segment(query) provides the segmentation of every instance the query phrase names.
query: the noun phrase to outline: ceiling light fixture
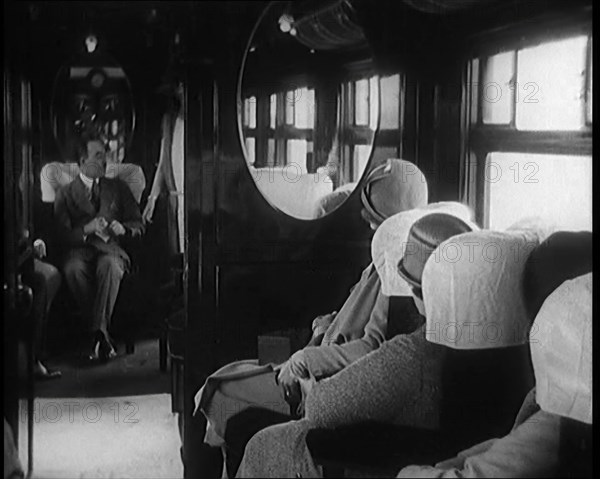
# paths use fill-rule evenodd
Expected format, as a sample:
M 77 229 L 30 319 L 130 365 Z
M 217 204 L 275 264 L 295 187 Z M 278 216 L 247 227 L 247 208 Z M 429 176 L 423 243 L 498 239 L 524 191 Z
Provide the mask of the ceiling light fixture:
M 282 14 L 278 21 L 280 30 L 285 33 L 291 32 L 292 28 L 292 25 L 294 21 L 293 17 L 289 14 Z
M 98 42 L 97 38 L 95 35 L 91 34 L 86 37 L 85 42 L 86 48 L 88 52 L 88 53 L 92 53 L 96 50 Z

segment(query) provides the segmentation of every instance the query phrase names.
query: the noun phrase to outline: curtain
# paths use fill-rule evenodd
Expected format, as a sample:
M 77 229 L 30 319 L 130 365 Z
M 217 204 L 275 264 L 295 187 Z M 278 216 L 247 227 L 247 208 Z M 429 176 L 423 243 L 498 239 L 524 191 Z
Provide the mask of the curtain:
M 332 50 L 346 48 L 359 48 L 368 46 L 366 38 L 361 27 L 355 20 L 355 11 L 349 0 L 338 0 L 312 13 L 308 13 L 294 21 L 293 27 L 296 31 L 296 39 L 307 47 L 322 50 Z

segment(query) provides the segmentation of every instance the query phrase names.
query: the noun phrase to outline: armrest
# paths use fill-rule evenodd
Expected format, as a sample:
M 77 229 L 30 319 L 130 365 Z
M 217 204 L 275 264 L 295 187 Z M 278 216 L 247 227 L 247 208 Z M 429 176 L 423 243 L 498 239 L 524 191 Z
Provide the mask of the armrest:
M 235 477 L 238 468 L 242 460 L 246 446 L 250 440 L 256 433 L 265 428 L 273 425 L 287 422 L 292 418 L 286 414 L 258 407 L 249 407 L 230 417 L 227 423 L 224 436 L 225 442 L 228 447 L 227 453 L 225 457 L 228 477 Z
M 129 252 L 130 249 L 136 251 L 142 248 L 143 242 L 143 235 L 137 235 L 133 236 L 128 234 L 121 237 L 120 242 L 123 248 Z
M 403 427 L 380 423 L 371 422 L 328 429 L 312 429 L 306 437 L 306 443 L 316 464 L 329 468 L 345 468 L 363 471 L 375 471 L 388 477 L 393 477 L 402 467 L 412 464 L 432 464 L 452 456 L 458 452 L 459 444 L 455 445 L 439 430 L 428 430 L 410 427 Z
M 129 236 L 131 235 L 124 235 L 119 242 L 121 247 L 126 251 L 129 256 L 131 260 L 131 272 L 138 272 L 139 270 L 140 264 L 142 264 L 144 260 L 144 235 Z

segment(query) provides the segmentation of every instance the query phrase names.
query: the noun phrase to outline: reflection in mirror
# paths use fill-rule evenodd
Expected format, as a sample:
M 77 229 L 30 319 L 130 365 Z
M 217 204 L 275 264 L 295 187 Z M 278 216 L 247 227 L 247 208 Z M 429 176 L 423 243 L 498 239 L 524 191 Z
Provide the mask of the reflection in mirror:
M 268 6 L 256 25 L 248 45 L 242 66 L 238 88 L 238 123 L 247 165 L 259 190 L 272 206 L 298 219 L 314 219 L 329 213 L 344 202 L 330 198 L 347 198 L 360 180 L 370 159 L 379 119 L 379 78 L 374 72 L 371 49 L 356 18 L 356 12 L 350 0 L 332 2 L 274 2 Z
M 92 137 L 100 139 L 105 145 L 108 163 L 121 163 L 125 161 L 126 151 L 131 142 L 135 125 L 135 116 L 131 88 L 124 70 L 113 60 L 105 54 L 101 56 L 85 54 L 62 67 L 57 74 L 54 85 L 51 112 L 51 116 L 54 134 L 63 155 L 62 161 L 71 162 L 78 162 L 77 153 L 77 144 L 83 137 Z

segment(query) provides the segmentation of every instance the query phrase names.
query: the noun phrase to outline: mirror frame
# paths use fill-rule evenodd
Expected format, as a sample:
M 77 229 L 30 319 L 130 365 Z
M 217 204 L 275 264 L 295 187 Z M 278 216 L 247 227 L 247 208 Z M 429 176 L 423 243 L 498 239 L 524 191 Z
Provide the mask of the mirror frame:
M 379 72 L 375 73 L 377 77 L 378 94 L 377 97 L 377 115 L 371 148 L 365 167 L 355 187 L 345 200 L 334 209 L 326 214 L 317 218 L 300 218 L 284 211 L 276 205 L 261 191 L 248 168 L 248 152 L 246 148 L 243 132 L 243 114 L 244 102 L 242 96 L 242 84 L 247 61 L 251 46 L 257 30 L 270 10 L 278 4 L 287 3 L 280 0 L 273 0 L 266 5 L 256 21 L 251 31 L 244 50 L 237 81 L 236 92 L 236 117 L 238 134 L 238 138 L 242 151 L 245 169 L 249 174 L 255 187 L 264 201 L 268 203 L 270 207 L 287 218 L 289 218 L 299 221 L 320 221 L 330 216 L 341 208 L 347 203 L 350 198 L 361 191 L 365 180 L 372 165 L 374 152 L 376 147 L 377 137 L 380 128 L 381 116 L 381 76 Z
M 54 77 L 50 100 L 50 106 L 49 110 L 52 133 L 57 146 L 61 155 L 61 161 L 64 161 L 64 155 L 66 147 L 61 141 L 58 136 L 57 115 L 57 110 L 55 102 L 59 86 L 59 79 L 62 73 L 69 68 L 78 64 L 82 60 L 82 55 L 76 55 L 70 60 L 62 64 L 57 71 Z M 126 141 L 126 147 L 129 151 L 133 142 L 133 138 L 135 134 L 137 121 L 135 103 L 133 91 L 129 76 L 121 64 L 115 59 L 107 53 L 103 53 L 103 59 L 106 60 L 102 65 L 94 66 L 91 68 L 101 68 L 104 66 L 110 66 L 106 62 L 112 63 L 113 65 L 122 69 L 124 73 L 124 77 L 131 100 L 131 130 Z

